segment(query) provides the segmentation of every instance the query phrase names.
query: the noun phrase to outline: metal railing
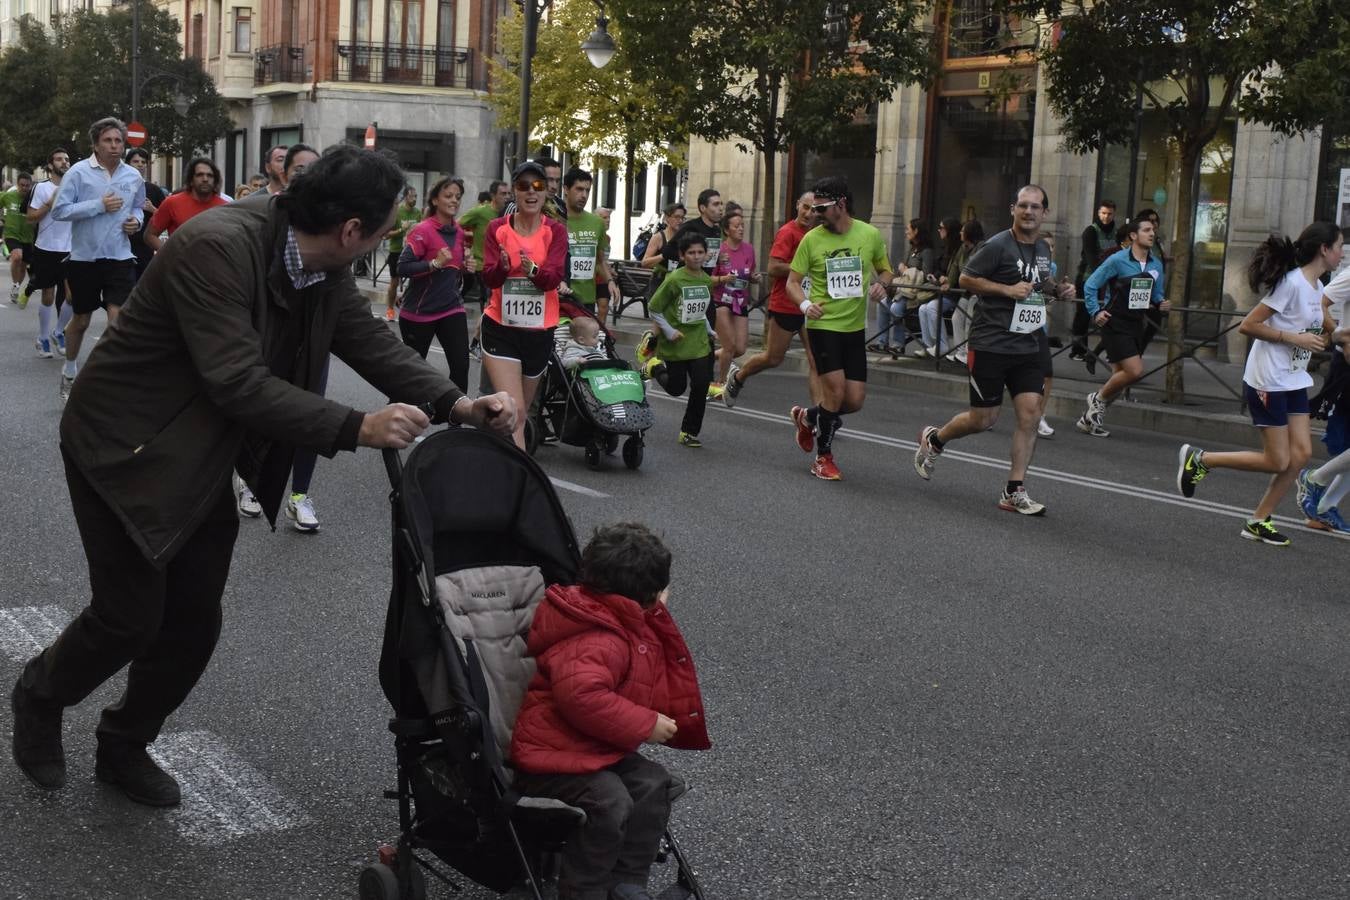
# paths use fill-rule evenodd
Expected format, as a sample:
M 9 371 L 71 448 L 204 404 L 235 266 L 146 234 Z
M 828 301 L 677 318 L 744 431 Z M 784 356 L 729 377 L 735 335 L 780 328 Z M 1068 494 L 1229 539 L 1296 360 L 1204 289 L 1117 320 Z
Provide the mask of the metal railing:
M 306 80 L 305 47 L 286 44 L 278 44 L 258 50 L 255 54 L 255 85 L 259 86 L 277 83 L 302 83 Z
M 473 49 L 464 47 L 400 45 L 383 43 L 338 42 L 334 46 L 334 81 L 345 82 L 467 88 L 482 88 L 475 71 Z

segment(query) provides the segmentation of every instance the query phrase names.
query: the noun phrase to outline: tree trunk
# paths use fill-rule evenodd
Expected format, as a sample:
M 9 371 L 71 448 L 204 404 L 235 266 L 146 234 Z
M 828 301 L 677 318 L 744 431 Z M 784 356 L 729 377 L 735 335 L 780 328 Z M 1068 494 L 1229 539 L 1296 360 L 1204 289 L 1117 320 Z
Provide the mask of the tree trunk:
M 635 145 L 630 141 L 625 143 L 625 156 L 624 195 L 627 209 L 611 211 L 621 216 L 623 223 L 623 239 L 622 252 L 616 258 L 627 259 L 631 251 L 632 243 L 631 224 L 631 212 L 635 207 L 631 194 L 634 185 Z
M 1177 195 L 1177 211 L 1174 234 L 1171 244 L 1173 258 L 1171 263 L 1166 296 L 1173 307 L 1189 306 L 1189 277 L 1193 254 L 1194 233 L 1195 191 L 1204 143 L 1193 138 L 1181 144 L 1180 171 Z M 1165 402 L 1176 405 L 1184 402 L 1185 389 L 1183 363 L 1180 357 L 1184 349 L 1184 313 L 1176 311 L 1167 315 L 1168 359 L 1175 360 L 1166 369 L 1165 390 Z

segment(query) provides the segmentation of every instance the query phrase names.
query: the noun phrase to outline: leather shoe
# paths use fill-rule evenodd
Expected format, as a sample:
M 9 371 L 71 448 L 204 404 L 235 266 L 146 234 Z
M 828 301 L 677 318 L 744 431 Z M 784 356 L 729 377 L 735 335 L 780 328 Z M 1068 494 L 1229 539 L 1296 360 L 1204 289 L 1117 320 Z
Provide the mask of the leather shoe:
M 181 800 L 181 791 L 176 780 L 160 768 L 150 756 L 143 744 L 100 738 L 96 754 L 95 774 L 98 780 L 118 787 L 134 802 L 157 807 L 177 806 Z
M 44 790 L 55 790 L 64 786 L 66 779 L 66 767 L 62 741 L 62 706 L 36 700 L 22 687 L 21 682 L 16 682 L 12 694 L 13 728 L 13 757 L 24 774 L 38 787 Z

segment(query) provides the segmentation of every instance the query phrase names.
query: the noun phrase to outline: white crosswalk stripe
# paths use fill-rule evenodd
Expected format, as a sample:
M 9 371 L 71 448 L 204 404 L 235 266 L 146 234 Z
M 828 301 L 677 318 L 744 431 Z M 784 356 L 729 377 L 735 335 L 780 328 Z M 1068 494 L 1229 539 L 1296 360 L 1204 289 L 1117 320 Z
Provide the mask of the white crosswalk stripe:
M 308 819 L 299 807 L 287 799 L 260 773 L 231 750 L 214 734 L 205 730 L 161 735 L 148 749 L 159 765 L 179 782 L 183 795 L 182 804 L 171 814 L 181 835 L 192 843 L 211 844 L 255 834 L 281 831 L 307 824 Z
M 25 662 L 51 643 L 70 620 L 72 616 L 58 605 L 0 608 L 0 654 L 16 662 Z

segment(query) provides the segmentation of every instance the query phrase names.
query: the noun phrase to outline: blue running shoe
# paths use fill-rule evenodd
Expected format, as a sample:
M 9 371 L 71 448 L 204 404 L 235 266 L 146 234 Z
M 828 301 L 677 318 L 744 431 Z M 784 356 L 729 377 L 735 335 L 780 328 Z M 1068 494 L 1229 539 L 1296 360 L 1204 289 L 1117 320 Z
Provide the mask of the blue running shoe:
M 51 334 L 51 339 L 55 344 L 62 355 L 64 355 L 66 351 L 66 339 L 63 331 L 56 331 Z
M 36 354 L 38 358 L 47 359 L 54 358 L 51 349 L 50 341 L 45 338 L 35 339 Z
M 1300 507 L 1309 520 L 1319 520 L 1317 509 L 1326 487 L 1311 480 L 1312 468 L 1304 468 L 1299 472 L 1296 482 L 1296 495 Z
M 1350 533 L 1350 527 L 1342 517 L 1337 507 L 1333 507 L 1325 513 L 1316 516 L 1314 521 L 1320 525 L 1325 526 L 1325 530 L 1343 533 Z

